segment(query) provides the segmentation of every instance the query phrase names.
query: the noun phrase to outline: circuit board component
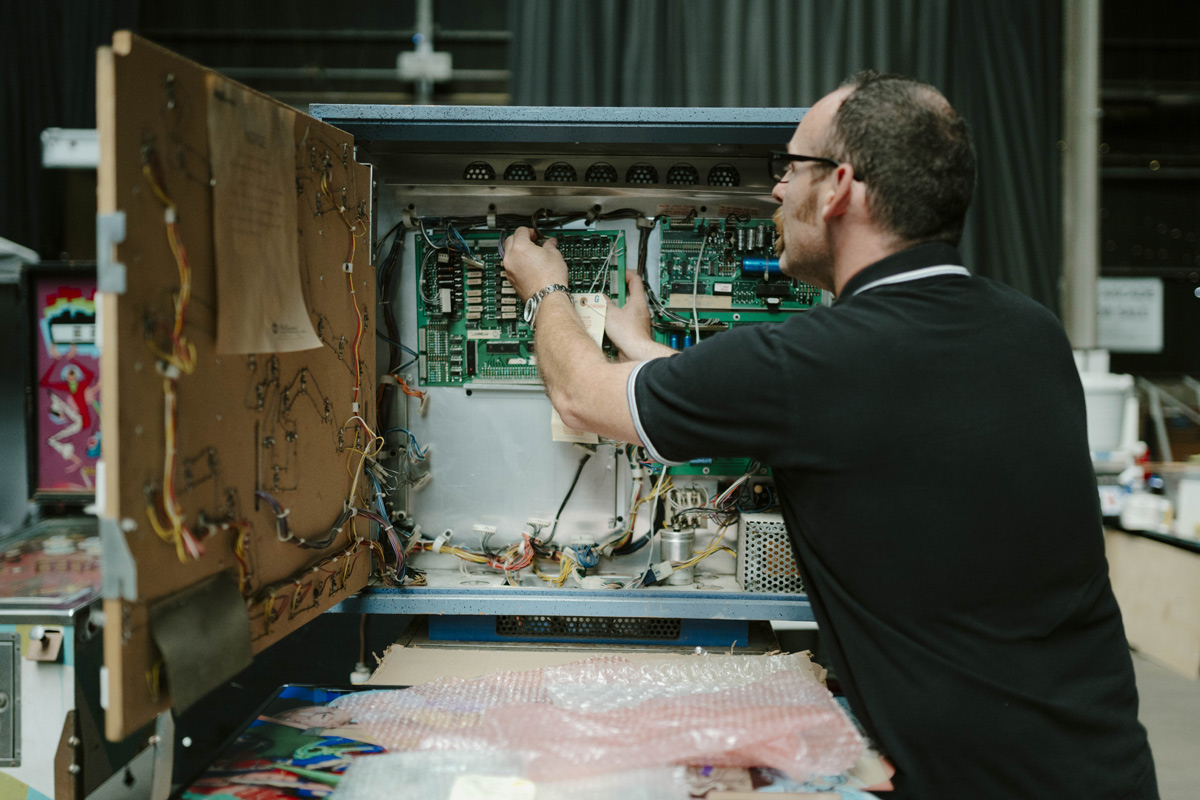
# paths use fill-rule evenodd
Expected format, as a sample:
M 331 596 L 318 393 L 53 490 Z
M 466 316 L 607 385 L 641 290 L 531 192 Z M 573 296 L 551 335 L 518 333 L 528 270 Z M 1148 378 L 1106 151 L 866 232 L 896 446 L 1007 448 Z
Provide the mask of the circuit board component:
M 698 327 L 700 336 L 725 330 L 734 325 L 782 321 L 788 313 L 806 310 L 820 303 L 820 290 L 782 275 L 774 249 L 777 234 L 772 220 L 731 215 L 724 219 L 695 219 L 680 222 L 665 218 L 659 222 L 662 241 L 659 264 L 658 304 L 654 311 L 655 339 L 676 349 L 682 349 L 695 343 Z
M 420 383 L 427 386 L 466 386 L 478 381 L 510 383 L 540 383 L 532 330 L 524 321 L 519 297 L 505 276 L 500 251 L 502 233 L 497 231 L 463 232 L 434 228 L 416 239 L 418 347 L 418 368 Z M 568 266 L 569 286 L 573 294 L 603 294 L 624 303 L 625 237 L 622 231 L 559 230 L 552 233 Z

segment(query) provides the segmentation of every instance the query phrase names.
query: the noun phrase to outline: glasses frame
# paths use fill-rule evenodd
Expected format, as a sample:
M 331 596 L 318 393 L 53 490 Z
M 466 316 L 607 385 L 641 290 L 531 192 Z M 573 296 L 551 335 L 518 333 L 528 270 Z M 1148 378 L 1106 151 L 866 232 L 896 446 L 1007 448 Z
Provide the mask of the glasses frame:
M 787 163 L 789 168 L 792 162 L 809 162 L 822 164 L 835 168 L 841 165 L 841 162 L 825 157 L 795 154 L 786 151 L 770 150 L 768 156 L 768 173 L 772 181 L 779 183 L 787 182 L 788 168 L 781 169 L 777 176 L 777 162 Z M 863 179 L 856 175 L 854 179 L 859 181 Z

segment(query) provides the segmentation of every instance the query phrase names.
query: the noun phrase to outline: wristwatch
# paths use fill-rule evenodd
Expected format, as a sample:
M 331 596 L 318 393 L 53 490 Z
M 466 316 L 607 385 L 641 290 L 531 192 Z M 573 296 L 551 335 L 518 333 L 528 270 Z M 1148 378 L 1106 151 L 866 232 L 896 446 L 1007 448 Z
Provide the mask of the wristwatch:
M 526 323 L 531 327 L 533 326 L 539 305 L 544 298 L 555 292 L 561 291 L 567 293 L 570 298 L 569 288 L 565 285 L 556 283 L 547 286 L 537 292 L 528 299 L 524 308 L 523 317 Z

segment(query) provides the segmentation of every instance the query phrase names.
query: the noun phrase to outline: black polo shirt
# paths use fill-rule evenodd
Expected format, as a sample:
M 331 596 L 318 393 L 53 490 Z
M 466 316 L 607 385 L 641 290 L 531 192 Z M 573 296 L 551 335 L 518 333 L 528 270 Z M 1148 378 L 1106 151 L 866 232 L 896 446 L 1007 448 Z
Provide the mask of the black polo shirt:
M 898 768 L 895 798 L 1157 798 L 1156 780 L 1144 730 L 1137 721 L 1137 692 L 1121 618 L 1110 587 L 1093 471 L 1088 450 L 1083 392 L 1066 335 L 1053 313 L 1002 283 L 964 274 L 956 248 L 926 243 L 887 257 L 855 275 L 836 304 L 793 315 L 785 322 L 733 329 L 673 356 L 643 363 L 630 379 L 630 403 L 641 438 L 658 458 L 675 463 L 702 456 L 756 458 L 772 467 L 784 515 L 828 653 L 857 717 Z

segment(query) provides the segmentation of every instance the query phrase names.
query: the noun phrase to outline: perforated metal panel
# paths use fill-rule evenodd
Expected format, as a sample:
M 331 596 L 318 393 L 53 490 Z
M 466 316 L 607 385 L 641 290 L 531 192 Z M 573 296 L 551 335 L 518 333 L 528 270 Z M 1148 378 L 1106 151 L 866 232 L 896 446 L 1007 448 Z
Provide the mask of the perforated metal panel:
M 463 179 L 473 181 L 491 181 L 495 179 L 495 170 L 489 163 L 482 161 L 476 161 L 468 165 L 464 171 Z
M 612 165 L 604 162 L 598 162 L 591 165 L 587 170 L 585 174 L 585 181 L 589 183 L 617 183 L 618 175 L 616 168 Z
M 681 163 L 673 166 L 667 171 L 666 182 L 669 185 L 696 185 L 699 181 L 699 172 L 692 164 Z
M 495 621 L 495 632 L 498 637 L 527 638 L 577 638 L 581 640 L 596 639 L 615 639 L 676 641 L 680 638 L 681 620 L 666 618 L 603 618 L 576 616 L 534 616 L 496 616 Z
M 739 522 L 739 532 L 737 578 L 744 591 L 762 593 L 803 593 L 803 587 L 792 543 L 781 514 L 743 514 Z
M 727 164 L 718 164 L 709 171 L 707 179 L 707 183 L 711 186 L 735 187 L 740 185 L 740 175 L 737 169 L 733 165 Z
M 633 184 L 657 184 L 659 179 L 658 173 L 653 165 L 642 163 L 631 166 L 627 172 L 626 177 L 626 183 Z
M 560 161 L 552 164 L 546 169 L 544 180 L 551 182 L 573 182 L 577 181 L 577 173 L 574 167 L 570 163 Z
M 515 162 L 506 167 L 503 178 L 507 181 L 536 181 L 536 174 L 532 165 L 524 162 Z

